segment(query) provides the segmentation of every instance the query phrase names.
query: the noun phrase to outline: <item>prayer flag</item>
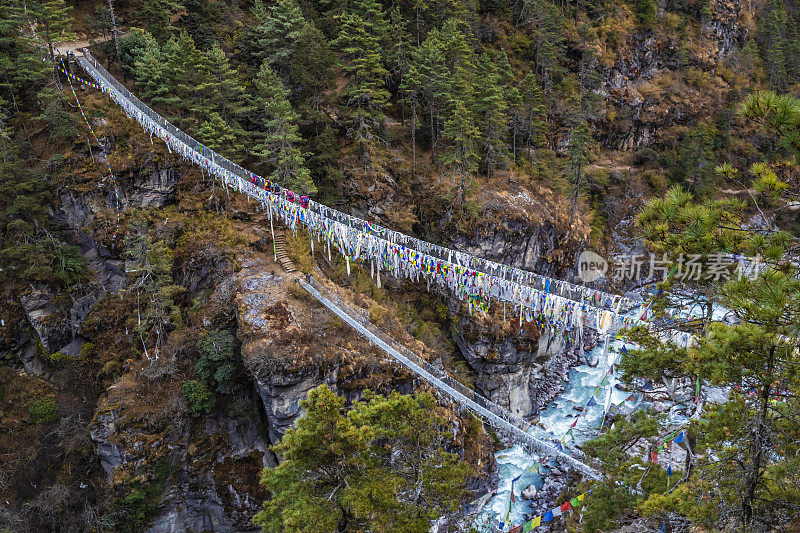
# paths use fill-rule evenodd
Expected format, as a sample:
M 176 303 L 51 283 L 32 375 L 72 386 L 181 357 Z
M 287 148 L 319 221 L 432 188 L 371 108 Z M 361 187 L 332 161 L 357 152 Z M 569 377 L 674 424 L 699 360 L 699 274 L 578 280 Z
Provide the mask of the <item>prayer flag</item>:
M 533 528 L 532 521 L 528 521 L 523 524 L 523 533 L 529 533 Z
M 573 509 L 579 506 L 580 506 L 580 502 L 578 498 L 577 497 L 570 499 L 570 504 Z
M 583 501 L 586 493 L 580 494 L 577 498 L 578 501 L 581 502 Z
M 557 507 L 551 510 L 553 517 L 557 517 L 562 515 L 562 511 L 561 511 L 560 507 Z
M 531 520 L 532 529 L 537 527 L 541 525 L 542 516 L 538 516 Z
M 658 462 L 658 453 L 657 451 L 653 451 L 651 454 L 651 462 L 656 463 Z
M 542 521 L 546 523 L 552 521 L 554 517 L 552 511 L 549 511 L 542 516 Z
M 594 398 L 594 396 L 590 397 L 588 404 L 587 402 L 587 407 L 596 406 L 597 404 L 597 403 Z
M 520 533 L 522 530 L 522 525 L 512 528 L 509 532 L 510 533 Z
M 672 471 L 671 464 L 669 464 L 667 469 L 667 473 L 670 478 L 672 475 Z
M 562 513 L 567 511 L 571 510 L 571 502 L 568 501 L 561 505 L 561 509 Z
M 683 443 L 684 441 L 684 433 L 682 432 L 680 432 L 678 436 L 675 438 L 674 442 L 679 443 Z

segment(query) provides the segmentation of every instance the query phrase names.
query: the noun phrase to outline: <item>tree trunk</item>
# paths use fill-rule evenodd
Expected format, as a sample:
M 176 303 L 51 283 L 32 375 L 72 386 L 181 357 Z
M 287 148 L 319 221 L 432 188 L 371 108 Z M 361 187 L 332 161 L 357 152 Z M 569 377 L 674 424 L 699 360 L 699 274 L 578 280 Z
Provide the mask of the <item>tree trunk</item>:
M 412 146 L 412 180 L 415 176 L 416 170 L 416 123 L 417 119 L 416 104 L 416 99 L 412 103 L 412 122 L 411 126 Z
M 753 457 L 748 470 L 745 474 L 745 484 L 742 505 L 742 519 L 745 526 L 751 524 L 753 512 L 752 505 L 755 498 L 755 493 L 762 476 L 762 460 L 764 453 L 765 425 L 773 378 L 772 377 L 774 362 L 775 345 L 770 347 L 767 371 L 763 384 L 761 396 L 761 404 L 755 426 L 752 431 L 751 446 Z
M 431 138 L 431 161 L 434 166 L 436 163 L 436 149 L 435 126 L 434 101 L 431 97 L 430 112 Z
M 57 88 L 59 92 L 62 92 L 62 87 L 60 81 L 58 66 L 52 44 L 52 42 L 48 40 L 48 46 L 51 60 L 53 64 L 54 72 L 54 76 L 56 83 Z
M 582 167 L 579 167 L 577 174 L 576 185 L 571 211 L 568 229 L 565 239 L 568 238 L 571 232 L 578 197 L 579 193 L 579 189 L 582 181 Z

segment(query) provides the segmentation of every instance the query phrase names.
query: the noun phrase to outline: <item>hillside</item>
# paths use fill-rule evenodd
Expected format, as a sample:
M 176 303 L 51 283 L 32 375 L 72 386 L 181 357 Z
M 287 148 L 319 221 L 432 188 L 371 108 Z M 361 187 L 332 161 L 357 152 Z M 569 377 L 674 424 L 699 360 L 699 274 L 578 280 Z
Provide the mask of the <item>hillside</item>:
M 551 530 L 626 531 L 790 531 L 797 526 L 797 350 L 787 341 L 798 334 L 797 158 L 800 150 L 798 7 L 791 1 L 656 0 L 560 2 L 545 0 L 352 0 L 110 0 L 0 0 L 0 458 L 0 531 L 488 531 L 520 524 L 591 489 L 585 505 L 548 526 Z M 498 299 L 483 311 L 441 287 L 371 274 L 374 265 L 347 260 L 302 231 L 290 232 L 261 207 L 172 152 L 93 86 L 73 60 L 50 49 L 83 41 L 108 70 L 160 114 L 210 148 L 284 188 L 374 223 L 503 264 L 582 284 L 575 266 L 582 251 L 645 256 L 640 276 L 609 275 L 589 285 L 644 301 L 642 315 L 654 328 L 620 333 L 611 352 L 619 351 L 599 425 L 571 445 L 606 477 L 595 484 L 551 460 L 543 477 L 518 488 L 514 516 L 468 505 L 484 494 L 513 492 L 512 472 L 500 458 L 511 442 L 396 363 L 303 292 L 295 280 L 311 274 L 409 350 L 537 428 L 547 409 L 563 409 L 563 419 L 583 416 L 574 377 L 607 360 L 602 335 L 590 330 L 582 338 L 545 313 L 525 320 Z M 685 260 L 694 256 L 704 264 L 727 259 L 716 277 L 687 276 Z M 756 277 L 728 276 L 745 255 L 769 267 Z M 652 329 L 691 331 L 695 344 L 664 344 Z M 643 398 L 635 411 L 608 405 L 613 391 Z M 284 236 L 294 273 L 277 260 L 275 232 Z M 686 434 L 666 466 L 659 444 Z M 655 257 L 666 263 L 663 279 L 643 275 Z

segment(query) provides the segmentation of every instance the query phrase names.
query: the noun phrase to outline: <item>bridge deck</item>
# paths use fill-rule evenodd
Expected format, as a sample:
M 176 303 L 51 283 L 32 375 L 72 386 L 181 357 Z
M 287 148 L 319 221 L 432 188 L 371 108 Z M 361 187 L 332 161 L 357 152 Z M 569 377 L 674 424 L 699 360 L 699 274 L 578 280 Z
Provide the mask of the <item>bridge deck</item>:
M 507 436 L 529 452 L 552 457 L 594 479 L 599 479 L 600 475 L 596 470 L 526 431 L 529 424 L 498 405 L 458 382 L 443 371 L 428 363 L 373 325 L 364 317 L 312 278 L 310 282 L 298 280 L 301 286 L 311 295 L 362 335 L 395 359 L 399 363 L 422 378 L 437 390 L 444 394 L 461 406 L 469 410 L 487 422 L 499 432 Z

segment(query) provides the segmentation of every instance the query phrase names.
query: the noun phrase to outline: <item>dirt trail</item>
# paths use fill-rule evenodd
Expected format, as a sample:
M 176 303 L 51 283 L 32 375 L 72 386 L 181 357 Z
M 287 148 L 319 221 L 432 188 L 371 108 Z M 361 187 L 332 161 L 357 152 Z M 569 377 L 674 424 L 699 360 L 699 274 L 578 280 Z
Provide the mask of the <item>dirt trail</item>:
M 87 40 L 64 43 L 60 43 L 57 48 L 63 54 L 69 51 L 73 52 L 77 56 L 83 56 L 82 49 L 97 44 L 108 41 L 113 40 L 113 36 L 109 36 L 104 39 L 100 38 Z M 129 35 L 130 32 L 119 32 L 119 38 L 121 39 Z

